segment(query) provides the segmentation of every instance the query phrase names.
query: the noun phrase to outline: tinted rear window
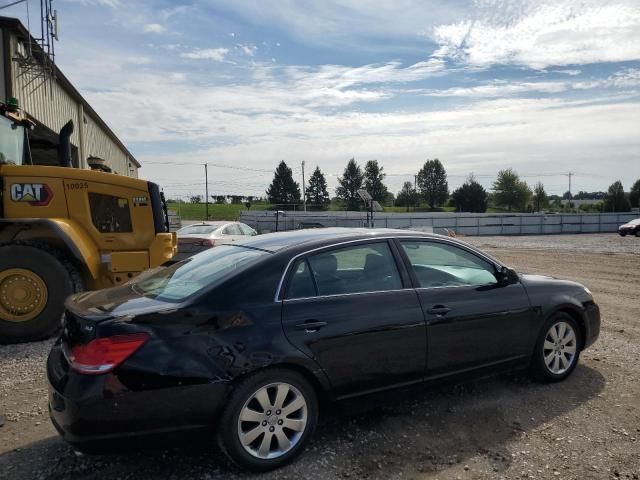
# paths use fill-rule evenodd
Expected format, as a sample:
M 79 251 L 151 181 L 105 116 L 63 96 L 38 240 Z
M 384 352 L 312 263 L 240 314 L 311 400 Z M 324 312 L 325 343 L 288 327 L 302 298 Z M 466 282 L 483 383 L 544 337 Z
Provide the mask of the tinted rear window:
M 254 264 L 269 253 L 263 251 L 233 246 L 220 246 L 205 251 L 188 259 L 156 272 L 139 280 L 133 280 L 130 284 L 132 289 L 138 294 L 163 301 L 174 302 L 179 302 L 203 290 L 218 284 Z

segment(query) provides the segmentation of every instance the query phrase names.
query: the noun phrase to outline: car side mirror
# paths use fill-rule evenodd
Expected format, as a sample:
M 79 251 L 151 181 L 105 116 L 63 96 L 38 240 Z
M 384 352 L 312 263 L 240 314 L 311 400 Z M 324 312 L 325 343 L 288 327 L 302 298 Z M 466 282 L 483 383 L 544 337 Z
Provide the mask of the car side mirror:
M 498 280 L 500 284 L 508 284 L 513 283 L 517 278 L 517 274 L 514 270 L 509 268 L 503 265 L 498 272 Z

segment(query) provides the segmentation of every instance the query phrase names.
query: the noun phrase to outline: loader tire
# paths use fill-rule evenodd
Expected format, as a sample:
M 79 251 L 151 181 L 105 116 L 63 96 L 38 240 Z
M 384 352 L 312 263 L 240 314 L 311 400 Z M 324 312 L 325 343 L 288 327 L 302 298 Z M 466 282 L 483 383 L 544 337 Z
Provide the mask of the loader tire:
M 60 328 L 65 299 L 74 292 L 82 290 L 83 282 L 77 270 L 60 252 L 45 245 L 29 244 L 13 244 L 0 246 L 0 343 L 15 343 L 39 340 L 50 337 Z

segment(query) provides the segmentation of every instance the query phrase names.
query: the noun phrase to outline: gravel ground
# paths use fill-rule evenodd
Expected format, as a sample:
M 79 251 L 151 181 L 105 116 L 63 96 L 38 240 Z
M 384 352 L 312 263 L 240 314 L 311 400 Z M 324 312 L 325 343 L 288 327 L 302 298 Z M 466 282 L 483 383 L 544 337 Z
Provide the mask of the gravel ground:
M 640 478 L 640 303 L 638 296 L 640 281 L 640 239 L 607 235 L 578 235 L 538 237 L 470 237 L 464 238 L 521 271 L 545 273 L 582 282 L 592 290 L 602 310 L 603 328 L 599 341 L 582 355 L 579 367 L 565 383 L 550 385 L 535 384 L 525 374 L 513 374 L 466 383 L 404 389 L 329 406 L 307 452 L 295 464 L 263 476 L 267 479 L 339 479 L 350 478 L 395 479 L 592 478 Z M 206 442 L 200 445 L 161 446 L 106 455 L 78 456 L 58 438 L 47 417 L 44 362 L 50 345 L 49 341 L 0 348 L 0 478 L 31 479 L 77 479 L 190 478 L 205 479 L 250 478 L 227 465 L 220 453 Z

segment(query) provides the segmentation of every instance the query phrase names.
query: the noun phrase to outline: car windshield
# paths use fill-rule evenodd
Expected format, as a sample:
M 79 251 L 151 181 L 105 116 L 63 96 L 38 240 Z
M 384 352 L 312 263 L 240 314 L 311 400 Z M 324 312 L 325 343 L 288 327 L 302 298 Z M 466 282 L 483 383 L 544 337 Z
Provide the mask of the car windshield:
M 7 118 L 0 115 L 0 163 L 9 163 L 19 165 L 23 164 L 24 134 L 24 127 L 18 125 Z
M 174 302 L 179 302 L 194 294 L 217 284 L 256 262 L 268 253 L 264 251 L 233 246 L 220 246 L 201 253 L 181 262 L 160 270 L 139 280 L 133 280 L 130 284 L 132 290 L 141 295 L 163 301 Z
M 178 231 L 178 234 L 209 234 L 218 229 L 222 225 L 194 225 L 188 226 L 183 228 Z

